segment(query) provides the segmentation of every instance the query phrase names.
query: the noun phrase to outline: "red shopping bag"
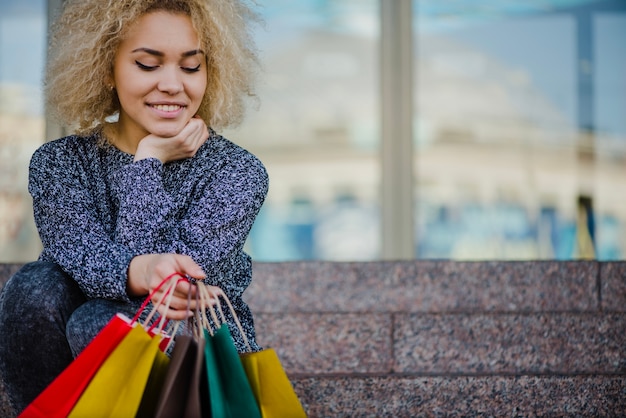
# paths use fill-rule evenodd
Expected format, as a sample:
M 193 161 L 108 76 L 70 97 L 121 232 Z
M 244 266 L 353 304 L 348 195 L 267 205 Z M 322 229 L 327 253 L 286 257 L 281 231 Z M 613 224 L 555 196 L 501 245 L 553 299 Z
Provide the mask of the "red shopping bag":
M 74 407 L 96 373 L 108 357 L 123 339 L 131 330 L 154 295 L 160 288 L 178 274 L 173 274 L 161 282 L 145 300 L 133 319 L 129 318 L 122 314 L 116 314 L 109 322 L 84 349 L 20 414 L 17 418 L 66 418 Z M 147 331 L 152 335 L 162 332 L 163 319 L 160 326 L 156 329 L 154 325 L 148 327 Z M 164 338 L 160 347 L 162 349 L 166 348 L 164 344 L 169 340 L 169 336 Z M 148 318 L 154 314 L 155 308 Z
M 63 372 L 20 414 L 18 418 L 66 418 L 70 412 L 95 373 L 113 350 L 132 328 L 130 319 L 120 314 L 116 314 L 100 332 Z

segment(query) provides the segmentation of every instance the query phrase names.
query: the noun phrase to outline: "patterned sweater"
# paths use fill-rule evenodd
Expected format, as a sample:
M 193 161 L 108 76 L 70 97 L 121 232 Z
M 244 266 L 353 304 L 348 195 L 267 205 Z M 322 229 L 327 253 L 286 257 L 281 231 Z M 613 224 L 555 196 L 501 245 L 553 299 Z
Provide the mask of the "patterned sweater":
M 39 260 L 55 262 L 73 277 L 88 298 L 104 298 L 130 301 L 126 292 L 127 268 L 133 256 L 148 253 L 175 253 L 188 255 L 200 265 L 207 275 L 206 283 L 220 286 L 237 306 L 243 303 L 241 297 L 251 280 L 251 258 L 243 251 L 244 243 L 268 192 L 268 175 L 262 163 L 252 154 L 211 131 L 210 137 L 194 157 L 164 164 L 154 157 L 133 163 L 133 156 L 103 142 L 97 133 L 88 137 L 70 136 L 46 143 L 34 153 L 30 165 L 29 190 L 33 198 L 35 220 L 44 248 Z

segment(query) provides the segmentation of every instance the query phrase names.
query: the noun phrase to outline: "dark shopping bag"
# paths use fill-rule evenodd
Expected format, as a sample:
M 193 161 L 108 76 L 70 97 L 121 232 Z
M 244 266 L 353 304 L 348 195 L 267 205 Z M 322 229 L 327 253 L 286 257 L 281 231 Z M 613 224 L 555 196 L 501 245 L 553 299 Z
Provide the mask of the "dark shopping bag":
M 206 382 L 202 382 L 204 375 L 204 339 L 198 339 L 191 335 L 178 335 L 175 339 L 171 360 L 159 397 L 154 416 L 158 418 L 183 417 L 188 418 L 201 418 L 203 410 L 201 392 L 206 386 Z

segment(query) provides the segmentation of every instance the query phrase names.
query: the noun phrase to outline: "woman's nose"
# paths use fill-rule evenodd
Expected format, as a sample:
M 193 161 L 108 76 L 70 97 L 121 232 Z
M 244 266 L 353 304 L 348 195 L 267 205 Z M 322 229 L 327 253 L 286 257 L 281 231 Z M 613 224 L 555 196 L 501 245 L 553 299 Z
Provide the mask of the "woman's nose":
M 183 90 L 183 85 L 182 80 L 177 68 L 168 67 L 164 67 L 157 87 L 159 91 L 167 93 L 171 95 L 175 95 Z

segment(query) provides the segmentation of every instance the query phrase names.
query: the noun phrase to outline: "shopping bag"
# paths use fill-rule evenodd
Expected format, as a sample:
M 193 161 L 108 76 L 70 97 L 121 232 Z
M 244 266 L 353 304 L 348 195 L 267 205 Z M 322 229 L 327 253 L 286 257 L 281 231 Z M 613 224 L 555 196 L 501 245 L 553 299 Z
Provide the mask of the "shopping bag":
M 210 409 L 209 399 L 202 395 L 208 392 L 207 385 L 208 385 L 206 373 L 204 373 L 205 367 L 204 351 L 205 349 L 205 342 L 204 337 L 196 340 L 197 347 L 196 360 L 192 371 L 190 388 L 187 394 L 187 403 L 185 407 L 184 418 L 199 418 L 207 415 L 202 413 L 205 411 L 209 411 Z
M 263 418 L 306 418 L 307 416 L 293 388 L 289 379 L 282 366 L 276 351 L 270 347 L 257 352 L 240 353 L 240 358 L 249 381 Z
M 93 376 L 105 360 L 122 339 L 132 328 L 130 319 L 118 313 L 109 322 L 63 372 L 55 378 L 45 390 L 20 413 L 19 418 L 65 418 L 72 409 Z
M 220 312 L 221 321 L 219 320 L 211 303 L 205 303 L 213 318 L 213 327 L 205 317 L 204 338 L 205 342 L 204 357 L 206 368 L 208 398 L 210 409 L 210 417 L 215 418 L 237 418 L 241 417 L 254 418 L 261 417 L 257 403 L 232 338 L 228 324 L 225 320 L 218 298 L 208 294 L 207 287 L 198 282 L 198 290 L 205 302 L 211 298 L 216 302 Z M 201 309 L 204 316 L 205 310 L 203 305 Z
M 252 352 L 245 333 L 227 296 L 223 294 L 217 295 L 217 309 L 220 315 L 222 326 L 226 326 L 221 306 L 220 299 L 225 301 L 230 311 L 238 330 L 247 348 L 247 352 L 239 354 L 239 359 L 242 365 L 261 414 L 262 418 L 306 418 L 306 414 L 282 366 L 275 350 L 267 349 L 257 352 Z M 214 309 L 209 306 L 214 322 L 220 322 Z
M 138 323 L 131 330 L 116 347 L 98 370 L 70 413 L 69 418 L 116 417 L 133 417 L 137 412 L 152 368 L 159 351 L 160 338 L 150 336 L 146 330 Z
M 202 381 L 204 368 L 204 339 L 197 339 L 191 335 L 178 335 L 175 339 L 175 343 L 172 353 L 171 361 L 155 409 L 154 416 L 158 418 L 183 417 L 188 418 L 199 418 L 203 416 L 202 412 L 203 408 L 200 392 L 206 387 L 206 383 Z M 207 411 L 208 403 L 203 406 Z
M 153 308 L 143 325 L 138 322 L 139 314 L 134 318 L 131 331 L 126 335 L 100 367 L 70 413 L 69 418 L 110 417 L 133 417 L 138 414 L 143 399 L 147 402 L 153 402 L 160 392 L 169 363 L 169 359 L 160 349 L 163 338 L 163 328 L 167 321 L 164 317 L 149 325 L 158 308 L 163 303 L 168 310 L 177 283 L 185 278 L 180 277 L 173 280 L 165 279 L 168 284 L 163 297 Z M 154 408 L 145 402 L 142 414 L 152 414 Z
M 223 324 L 211 335 L 205 330 L 205 358 L 208 381 L 208 394 L 212 418 L 231 418 L 246 417 L 250 418 L 261 417 L 257 403 L 244 370 L 230 333 L 228 324 Z
M 136 417 L 137 418 L 153 418 L 155 415 L 158 402 L 161 391 L 165 383 L 170 364 L 170 359 L 163 351 L 158 350 L 143 393 Z
M 186 329 L 187 333 L 176 336 L 171 362 L 159 399 L 154 416 L 158 418 L 180 417 L 189 418 L 200 418 L 208 415 L 210 408 L 208 397 L 204 355 L 205 343 L 203 330 L 201 310 L 204 309 L 204 303 L 200 304 L 200 295 L 196 292 L 198 304 L 193 316 L 188 320 Z M 188 305 L 189 307 L 191 294 L 189 294 Z

